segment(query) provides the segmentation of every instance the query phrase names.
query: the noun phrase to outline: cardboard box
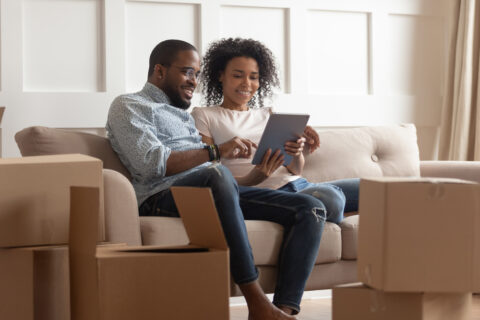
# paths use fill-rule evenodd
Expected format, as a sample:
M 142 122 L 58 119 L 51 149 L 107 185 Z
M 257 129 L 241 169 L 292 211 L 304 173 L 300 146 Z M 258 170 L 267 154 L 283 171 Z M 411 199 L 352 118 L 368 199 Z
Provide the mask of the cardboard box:
M 175 200 L 190 239 L 190 246 L 151 246 L 99 251 L 95 249 L 96 230 L 98 213 L 98 191 L 94 188 L 72 188 L 70 237 L 70 259 L 72 320 L 78 320 L 169 319 L 224 320 L 229 318 L 229 266 L 228 249 L 217 214 L 210 189 L 192 188 L 172 188 Z
M 31 320 L 70 320 L 70 285 L 68 255 L 68 246 L 47 246 L 0 249 L 0 319 Z M 105 244 L 98 246 L 99 250 L 113 246 L 117 247 L 126 246 L 125 244 Z
M 2 130 L 1 126 L 4 112 L 5 111 L 5 107 L 0 107 L 0 159 L 2 156 L 2 150 L 3 152 L 2 145 Z
M 470 320 L 472 307 L 472 293 L 389 293 L 373 289 L 359 283 L 335 287 L 332 291 L 332 320 L 339 320 L 440 320 Z
M 101 229 L 99 240 L 104 240 L 103 186 L 102 167 L 102 162 L 98 159 L 84 155 L 61 155 L 0 159 L 0 247 L 11 247 L 58 244 L 68 244 L 70 185 L 99 187 L 101 195 L 99 209 L 100 213 L 98 223 Z
M 478 292 L 480 288 L 480 185 L 472 182 L 453 179 L 378 178 L 362 180 L 360 184 L 358 259 L 358 279 L 370 287 L 390 292 Z

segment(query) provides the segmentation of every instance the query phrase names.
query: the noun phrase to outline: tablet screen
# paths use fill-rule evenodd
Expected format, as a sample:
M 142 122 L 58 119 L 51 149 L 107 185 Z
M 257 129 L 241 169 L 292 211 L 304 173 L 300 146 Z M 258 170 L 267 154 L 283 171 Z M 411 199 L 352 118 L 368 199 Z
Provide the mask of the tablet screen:
M 273 154 L 279 148 L 284 155 L 284 165 L 289 165 L 293 157 L 285 153 L 284 146 L 286 141 L 294 141 L 302 136 L 309 118 L 309 115 L 305 114 L 290 114 L 272 113 L 269 118 L 259 143 L 258 148 L 252 160 L 252 164 L 260 164 L 265 153 L 270 148 Z

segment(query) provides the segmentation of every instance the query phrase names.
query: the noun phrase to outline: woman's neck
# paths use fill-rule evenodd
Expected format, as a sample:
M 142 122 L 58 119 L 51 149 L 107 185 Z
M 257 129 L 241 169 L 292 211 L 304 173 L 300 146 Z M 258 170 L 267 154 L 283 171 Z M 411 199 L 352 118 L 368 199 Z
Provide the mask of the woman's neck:
M 223 102 L 220 106 L 226 109 L 228 109 L 238 111 L 248 111 L 249 109 L 249 108 L 246 104 L 244 105 L 239 105 L 231 104 L 227 102 Z

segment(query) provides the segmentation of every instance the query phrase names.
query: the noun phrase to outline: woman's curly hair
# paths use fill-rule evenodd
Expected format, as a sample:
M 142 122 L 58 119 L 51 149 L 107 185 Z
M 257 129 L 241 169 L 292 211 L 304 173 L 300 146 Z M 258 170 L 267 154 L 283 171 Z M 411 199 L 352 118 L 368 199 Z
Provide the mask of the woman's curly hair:
M 259 71 L 259 87 L 256 93 L 248 103 L 248 105 L 254 107 L 256 106 L 263 107 L 264 98 L 270 98 L 273 94 L 272 89 L 279 86 L 279 81 L 274 57 L 271 51 L 265 45 L 258 41 L 252 39 L 234 38 L 224 38 L 212 43 L 208 49 L 203 59 L 203 70 L 201 74 L 200 80 L 205 101 L 207 105 L 217 105 L 221 103 L 223 99 L 223 94 L 222 85 L 219 79 L 220 75 L 225 69 L 228 62 L 236 57 L 247 57 L 255 59 L 258 65 Z

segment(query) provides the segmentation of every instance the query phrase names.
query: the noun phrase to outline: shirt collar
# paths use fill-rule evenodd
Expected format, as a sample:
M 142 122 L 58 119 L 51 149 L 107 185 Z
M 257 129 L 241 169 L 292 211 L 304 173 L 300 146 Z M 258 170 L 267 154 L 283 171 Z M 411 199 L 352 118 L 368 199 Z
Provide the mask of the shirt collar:
M 169 97 L 159 88 L 153 84 L 149 82 L 146 82 L 142 91 L 152 98 L 153 101 L 159 103 L 166 103 L 170 105 L 171 105 L 171 102 Z

